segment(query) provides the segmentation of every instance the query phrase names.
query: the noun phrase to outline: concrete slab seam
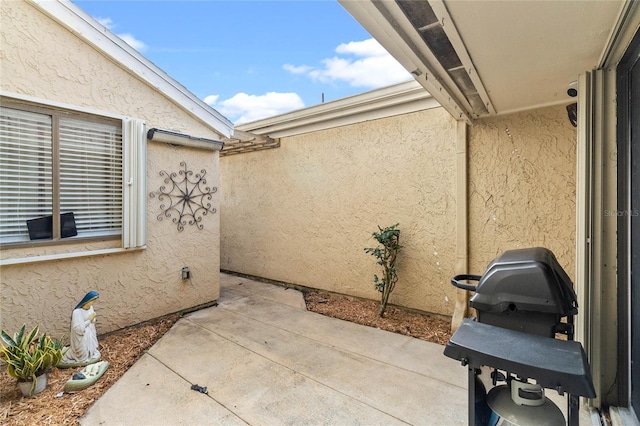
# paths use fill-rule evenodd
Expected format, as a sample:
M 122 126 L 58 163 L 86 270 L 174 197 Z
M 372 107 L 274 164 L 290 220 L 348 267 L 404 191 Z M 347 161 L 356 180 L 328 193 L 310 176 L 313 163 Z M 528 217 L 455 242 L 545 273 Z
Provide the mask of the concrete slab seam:
M 236 341 L 230 339 L 202 325 L 187 319 L 192 324 L 206 331 L 214 334 L 221 338 L 250 352 L 267 361 L 286 369 L 307 379 L 325 388 L 326 388 L 366 406 L 406 424 L 410 424 L 405 421 L 390 413 L 372 405 L 370 403 L 361 400 L 332 387 L 309 376 L 293 369 L 290 367 L 265 356 L 264 355 L 249 348 Z M 329 346 L 321 342 L 325 346 Z M 362 356 L 357 354 L 355 355 Z
M 160 359 L 149 352 L 145 353 L 162 365 L 186 382 L 190 386 L 196 384 L 191 382 L 179 373 L 174 370 Z M 229 412 L 245 423 L 248 424 L 252 424 L 246 420 L 236 412 L 228 407 L 227 405 L 213 397 L 211 394 L 208 393 L 204 395 L 211 399 L 218 404 L 223 407 Z
M 337 348 L 347 353 L 368 359 L 381 364 L 385 364 L 401 370 L 427 378 L 431 380 L 437 381 L 447 386 L 454 386 L 462 389 L 466 389 L 466 384 L 463 386 L 454 384 L 432 377 L 428 376 L 417 371 L 411 370 L 398 365 L 387 363 L 377 359 L 373 358 L 361 353 L 352 351 L 347 348 L 334 345 L 328 345 L 323 341 L 315 339 L 287 328 L 277 326 L 241 312 L 224 309 L 224 306 L 220 305 L 217 308 L 222 308 L 229 314 L 246 318 L 276 329 L 284 331 L 320 344 L 327 347 Z M 219 335 L 218 333 L 203 326 L 205 329 Z M 316 315 L 322 315 L 316 313 L 307 311 L 309 314 Z M 343 321 L 338 319 L 332 318 L 336 320 Z M 363 325 L 362 327 L 368 327 Z M 232 342 L 237 344 L 237 342 Z

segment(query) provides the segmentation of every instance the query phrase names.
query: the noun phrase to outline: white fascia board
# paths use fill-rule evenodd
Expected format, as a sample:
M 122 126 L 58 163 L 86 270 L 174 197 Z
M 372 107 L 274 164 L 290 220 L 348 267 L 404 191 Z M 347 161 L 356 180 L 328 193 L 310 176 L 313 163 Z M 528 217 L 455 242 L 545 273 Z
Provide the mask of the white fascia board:
M 222 135 L 228 137 L 232 135 L 234 126 L 228 119 L 199 99 L 191 92 L 105 27 L 72 3 L 64 0 L 27 0 L 31 5 L 59 23 L 109 58 L 170 99 L 180 106 L 188 113 Z
M 438 107 L 442 106 L 416 81 L 410 81 L 321 104 L 272 117 L 243 124 L 236 126 L 236 129 L 260 135 L 267 135 L 272 138 L 279 138 L 351 124 Z
M 452 80 L 429 51 L 420 51 L 418 46 L 424 43 L 419 40 L 407 40 L 402 37 L 401 32 L 408 38 L 418 37 L 411 25 L 395 2 L 378 2 L 390 14 L 390 18 L 385 17 L 378 9 L 371 0 L 337 0 L 341 5 L 357 21 L 402 65 L 415 76 L 417 81 L 457 120 L 463 120 L 471 123 L 473 110 Z

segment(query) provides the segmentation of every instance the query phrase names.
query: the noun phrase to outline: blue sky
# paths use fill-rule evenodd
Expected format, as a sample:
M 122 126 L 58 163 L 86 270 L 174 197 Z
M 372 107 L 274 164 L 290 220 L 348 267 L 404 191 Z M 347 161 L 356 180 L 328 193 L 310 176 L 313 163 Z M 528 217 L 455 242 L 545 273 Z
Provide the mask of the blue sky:
M 335 1 L 326 0 L 270 1 L 183 1 L 86 1 L 74 0 L 75 4 L 119 36 L 192 92 L 236 124 L 275 115 L 321 103 L 323 94 L 326 102 L 412 79 L 410 75 Z

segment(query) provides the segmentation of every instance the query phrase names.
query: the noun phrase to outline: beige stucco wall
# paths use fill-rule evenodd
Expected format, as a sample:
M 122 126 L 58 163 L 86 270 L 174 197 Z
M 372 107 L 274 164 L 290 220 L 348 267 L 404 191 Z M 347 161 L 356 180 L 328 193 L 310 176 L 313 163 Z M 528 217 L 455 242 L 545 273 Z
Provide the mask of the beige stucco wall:
M 455 123 L 442 108 L 429 110 L 310 133 L 282 139 L 280 148 L 253 153 L 223 157 L 221 161 L 221 265 L 223 269 L 373 299 L 380 298 L 373 285 L 373 275 L 379 271 L 374 258 L 364 252 L 364 248 L 377 245 L 371 235 L 378 227 L 400 223 L 401 242 L 405 247 L 398 261 L 399 280 L 389 302 L 449 315 L 453 307 L 454 293 L 449 281 L 453 273 L 455 256 Z
M 540 246 L 549 248 L 572 279 L 575 275 L 575 248 L 576 130 L 570 123 L 564 105 L 480 120 L 469 128 L 469 234 L 470 272 L 482 274 L 488 263 L 505 250 L 525 247 Z
M 219 213 L 203 216 L 203 230 L 187 225 L 182 233 L 170 220 L 157 221 L 161 201 L 148 195 L 153 191 L 157 191 L 162 183 L 159 171 L 178 172 L 182 160 L 194 174 L 206 169 L 208 186 L 219 187 L 219 158 L 217 152 L 185 147 L 173 147 L 148 141 L 147 186 L 147 249 L 132 252 L 3 266 L 1 270 L 0 326 L 10 332 L 24 323 L 41 325 L 44 330 L 57 334 L 68 333 L 69 319 L 72 308 L 89 289 L 99 290 L 100 298 L 95 307 L 98 314 L 98 332 L 102 333 L 215 300 L 219 295 Z M 124 70 L 31 6 L 21 1 L 1 2 L 0 85 L 2 90 L 67 104 L 146 120 L 147 126 L 174 130 L 202 137 L 218 139 L 218 135 L 208 126 L 194 119 L 174 103 Z M 120 247 L 120 240 L 13 249 L 2 249 L 3 259 L 67 252 L 86 252 L 91 249 Z M 188 265 L 193 273 L 190 281 L 180 280 L 180 269 Z M 216 193 L 211 203 L 217 208 L 220 196 Z
M 280 148 L 253 153 L 223 157 L 221 161 L 221 267 L 227 270 L 377 300 L 380 295 L 373 289 L 372 276 L 378 271 L 374 258 L 364 253 L 362 248 L 376 245 L 370 235 L 378 224 L 384 226 L 400 222 L 402 243 L 405 247 L 399 261 L 399 280 L 390 302 L 443 315 L 453 314 L 455 293 L 449 279 L 454 275 L 456 232 L 456 123 L 441 107 L 282 139 Z M 575 220 L 575 130 L 568 121 L 563 106 L 476 121 L 468 130 L 469 174 L 469 272 L 482 274 L 490 261 L 505 250 L 521 247 L 543 245 L 553 250 L 569 274 L 573 277 Z

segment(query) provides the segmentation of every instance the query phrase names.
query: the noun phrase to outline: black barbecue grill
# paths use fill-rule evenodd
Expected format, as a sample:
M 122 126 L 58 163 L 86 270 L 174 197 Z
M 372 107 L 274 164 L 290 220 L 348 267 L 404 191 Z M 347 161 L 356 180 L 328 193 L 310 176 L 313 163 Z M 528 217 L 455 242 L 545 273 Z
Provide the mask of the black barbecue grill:
M 572 334 L 573 316 L 578 313 L 576 296 L 570 279 L 552 252 L 544 248 L 537 247 L 525 249 L 507 251 L 490 263 L 484 275 L 460 275 L 453 278 L 452 282 L 454 286 L 476 292 L 470 300 L 470 306 L 476 309 L 479 322 L 528 333 L 550 337 L 554 337 L 556 333 Z M 461 280 L 478 281 L 477 286 L 462 283 Z M 561 321 L 566 317 L 567 323 Z
M 514 407 L 525 405 L 535 392 L 519 388 L 528 386 L 529 378 L 542 388 L 556 389 L 560 394 L 568 393 L 567 423 L 572 426 L 578 424 L 579 396 L 594 398 L 595 393 L 586 356 L 580 343 L 573 341 L 573 329 L 574 317 L 578 311 L 576 296 L 570 279 L 551 251 L 545 248 L 538 247 L 507 251 L 490 263 L 483 275 L 457 275 L 452 280 L 452 285 L 475 293 L 470 300 L 470 306 L 476 309 L 477 320 L 466 318 L 445 347 L 444 355 L 460 361 L 469 368 L 469 426 L 480 423 L 475 411 L 477 386 L 484 386 L 478 378 L 483 368 L 491 368 L 491 383 L 495 388 L 488 394 L 488 398 L 500 391 L 510 392 L 511 388 L 517 387 Z M 545 401 L 544 392 L 540 392 L 542 396 L 541 404 Z M 507 384 L 502 386 L 496 386 L 503 381 Z M 476 286 L 467 282 L 477 282 Z

